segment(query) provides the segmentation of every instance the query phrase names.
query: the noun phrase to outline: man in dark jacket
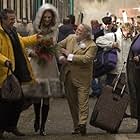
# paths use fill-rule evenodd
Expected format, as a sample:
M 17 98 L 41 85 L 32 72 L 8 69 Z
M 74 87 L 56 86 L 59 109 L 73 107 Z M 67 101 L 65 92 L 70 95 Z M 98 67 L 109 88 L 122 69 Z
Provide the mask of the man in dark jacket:
M 59 27 L 58 41 L 59 42 L 66 38 L 69 34 L 74 34 L 74 30 L 73 26 L 70 22 L 70 19 L 69 18 L 65 18 L 64 20 L 63 18 L 63 25 Z
M 140 16 L 138 16 L 137 19 L 137 28 L 138 36 L 137 34 L 133 41 L 131 45 L 131 46 L 127 62 L 127 76 L 128 88 L 130 96 L 130 105 L 131 117 L 136 119 L 138 120 L 136 133 L 140 133 L 140 45 L 139 47 L 140 41 Z
M 95 42 L 97 37 L 98 38 L 100 36 L 102 36 L 106 34 L 107 33 L 112 32 L 112 28 L 113 26 L 111 17 L 106 17 L 108 16 L 102 18 L 103 26 L 102 24 L 103 29 L 102 29 L 95 34 L 94 36 L 94 40 Z

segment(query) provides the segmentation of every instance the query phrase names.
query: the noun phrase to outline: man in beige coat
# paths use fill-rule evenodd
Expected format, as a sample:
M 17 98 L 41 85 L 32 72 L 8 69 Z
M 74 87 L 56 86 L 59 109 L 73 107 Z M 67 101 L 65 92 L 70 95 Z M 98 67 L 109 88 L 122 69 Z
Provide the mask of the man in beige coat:
M 75 33 L 76 34 L 70 35 L 65 39 L 58 44 L 61 46 L 61 56 L 59 56 L 59 60 L 62 64 L 61 71 L 61 77 L 64 82 L 65 89 L 66 95 L 70 109 L 74 125 L 74 132 L 71 133 L 73 134 L 77 134 L 81 133 L 81 135 L 85 135 L 86 133 L 86 125 L 88 117 L 88 108 L 89 96 L 90 84 L 92 79 L 93 67 L 93 60 L 96 54 L 97 49 L 95 44 L 91 38 L 91 29 L 88 25 L 82 24 L 80 24 L 77 29 Z

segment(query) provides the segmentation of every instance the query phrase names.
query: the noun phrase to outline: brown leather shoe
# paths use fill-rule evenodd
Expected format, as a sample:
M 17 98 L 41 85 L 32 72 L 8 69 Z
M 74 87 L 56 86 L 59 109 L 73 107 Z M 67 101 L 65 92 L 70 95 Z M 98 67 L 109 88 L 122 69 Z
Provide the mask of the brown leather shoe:
M 16 128 L 10 131 L 10 132 L 17 136 L 25 136 L 25 134 L 21 132 Z

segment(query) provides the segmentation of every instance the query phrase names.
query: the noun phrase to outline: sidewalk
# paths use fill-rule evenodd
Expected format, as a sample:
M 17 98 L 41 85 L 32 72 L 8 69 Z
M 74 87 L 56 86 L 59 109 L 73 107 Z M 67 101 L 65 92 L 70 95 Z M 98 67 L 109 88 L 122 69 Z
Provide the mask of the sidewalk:
M 27 134 L 27 136 L 20 138 L 22 137 L 16 137 L 11 134 L 5 133 L 6 139 L 7 140 L 19 140 L 17 139 L 26 140 L 73 140 L 139 140 L 140 138 L 140 134 L 134 134 L 133 132 L 135 131 L 136 127 L 136 123 L 137 123 L 135 119 L 124 119 L 124 120 L 121 125 L 119 132 L 119 134 L 108 134 L 104 131 L 100 129 L 93 127 L 88 124 L 87 127 L 87 136 L 75 136 L 71 135 L 72 127 L 72 122 L 68 106 L 67 102 L 65 98 L 59 98 L 55 99 L 52 99 L 51 102 L 50 110 L 48 120 L 48 122 L 46 126 L 46 130 L 48 134 L 47 136 L 43 137 L 37 134 L 35 134 L 33 129 L 34 115 L 32 106 L 27 110 L 22 113 L 20 118 L 19 125 L 19 129 L 23 132 Z M 94 98 L 90 98 L 90 112 L 89 119 L 96 100 Z

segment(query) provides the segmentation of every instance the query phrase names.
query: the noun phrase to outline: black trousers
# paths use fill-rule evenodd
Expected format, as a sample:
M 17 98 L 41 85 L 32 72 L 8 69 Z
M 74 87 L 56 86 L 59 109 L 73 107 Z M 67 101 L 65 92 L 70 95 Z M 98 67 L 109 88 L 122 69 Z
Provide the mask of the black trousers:
M 17 127 L 17 124 L 20 116 L 21 110 L 22 112 L 23 100 L 16 101 L 12 102 L 8 101 L 3 101 L 5 100 L 0 99 L 0 129 L 2 130 L 9 131 L 13 131 L 11 130 Z
M 136 93 L 136 102 L 135 102 L 137 105 L 137 112 L 138 120 L 140 120 L 140 69 L 135 69 L 135 81 L 134 81 Z
M 108 73 L 106 79 L 105 84 L 108 85 L 112 86 L 113 82 L 115 79 L 117 75 L 115 74 Z

